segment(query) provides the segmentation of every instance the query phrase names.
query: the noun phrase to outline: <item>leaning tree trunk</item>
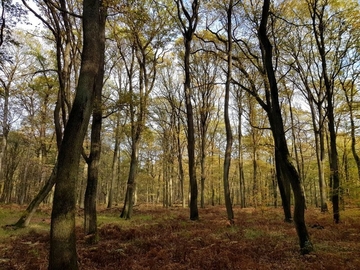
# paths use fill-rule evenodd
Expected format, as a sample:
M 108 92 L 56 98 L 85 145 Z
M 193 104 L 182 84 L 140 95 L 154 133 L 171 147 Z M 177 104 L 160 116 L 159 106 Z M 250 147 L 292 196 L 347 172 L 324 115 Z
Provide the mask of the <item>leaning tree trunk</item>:
M 30 222 L 32 217 L 36 211 L 41 202 L 42 202 L 49 193 L 55 184 L 57 166 L 56 164 L 50 176 L 45 184 L 34 199 L 30 203 L 25 211 L 19 219 L 14 225 L 10 225 L 19 228 L 27 227 L 28 226 Z
M 92 0 L 83 0 L 83 47 L 80 73 L 74 101 L 64 133 L 63 141 L 59 150 L 57 168 L 56 181 L 51 219 L 50 242 L 49 269 L 55 270 L 72 269 L 78 269 L 77 259 L 75 229 L 76 196 L 75 195 L 78 172 L 83 140 L 85 136 L 93 107 L 93 94 L 98 77 L 99 65 L 102 56 L 100 40 L 100 1 Z
M 280 167 L 281 161 L 281 159 L 279 150 L 275 148 L 275 160 L 276 176 L 282 202 L 282 205 L 284 213 L 284 221 L 290 223 L 292 222 L 291 205 L 291 196 L 290 183 L 287 179 L 282 173 L 281 166 Z
M 271 107 L 268 113 L 269 120 L 273 134 L 278 159 L 276 162 L 280 161 L 280 167 L 281 175 L 290 182 L 293 191 L 295 203 L 294 212 L 294 220 L 295 226 L 299 240 L 300 248 L 302 254 L 306 254 L 312 251 L 313 247 L 308 234 L 305 222 L 305 197 L 302 188 L 299 175 L 291 161 L 291 157 L 287 145 L 285 133 L 278 96 L 278 88 L 272 61 L 272 45 L 267 35 L 267 25 L 269 13 L 270 0 L 264 0 L 264 2 L 261 21 L 258 33 L 263 60 L 263 61 L 267 76 L 270 90 Z

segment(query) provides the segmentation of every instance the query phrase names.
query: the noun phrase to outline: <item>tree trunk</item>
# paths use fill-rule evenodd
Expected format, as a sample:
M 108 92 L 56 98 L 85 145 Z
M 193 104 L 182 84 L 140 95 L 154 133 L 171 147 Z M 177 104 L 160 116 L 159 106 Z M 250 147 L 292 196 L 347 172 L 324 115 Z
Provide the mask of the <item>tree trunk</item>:
M 117 170 L 119 162 L 119 143 L 120 145 L 119 138 L 120 118 L 120 114 L 118 114 L 117 117 L 116 124 L 114 148 L 114 151 L 112 163 L 112 169 L 111 180 L 110 184 L 109 191 L 108 203 L 107 208 L 112 208 L 114 196 L 114 190 L 115 184 L 117 177 Z
M 132 215 L 133 208 L 134 202 L 134 195 L 136 182 L 135 181 L 138 165 L 138 159 L 137 155 L 138 147 L 138 142 L 136 141 L 137 142 L 133 142 L 132 148 L 130 165 L 129 174 L 127 182 L 127 186 L 124 204 L 122 211 L 120 215 L 121 218 L 130 219 Z
M 232 78 L 232 18 L 233 2 L 234 1 L 230 0 L 229 5 L 227 9 L 227 75 L 225 87 L 224 121 L 225 121 L 226 135 L 226 145 L 224 161 L 223 181 L 224 187 L 224 194 L 225 202 L 227 213 L 227 217 L 231 224 L 234 222 L 234 216 L 230 191 L 229 182 L 229 174 L 231 162 L 231 153 L 232 149 L 233 139 L 229 114 L 229 109 L 230 89 Z
M 93 93 L 95 88 L 102 52 L 99 38 L 100 34 L 100 2 L 93 0 L 84 0 L 83 5 L 83 46 L 81 68 L 74 101 L 64 133 L 63 141 L 59 150 L 56 179 L 56 185 L 54 194 L 53 207 L 51 217 L 50 244 L 49 269 L 53 270 L 74 269 L 78 269 L 77 260 L 75 230 L 75 222 L 76 200 L 75 191 L 83 140 L 85 136 L 93 107 Z
M 205 192 L 205 182 L 206 178 L 205 173 L 206 175 L 205 165 L 205 161 L 206 157 L 205 152 L 205 146 L 206 134 L 202 134 L 201 137 L 201 149 L 200 168 L 200 172 L 201 170 L 200 177 L 200 206 L 201 208 L 205 208 L 204 194 Z
M 88 165 L 88 176 L 84 204 L 84 231 L 87 244 L 94 244 L 98 242 L 97 219 L 96 203 L 99 169 L 101 150 L 101 138 L 102 116 L 102 97 L 101 99 L 103 85 L 104 71 L 105 33 L 106 11 L 105 9 L 101 11 L 99 25 L 99 34 L 98 38 L 99 42 L 100 52 L 98 65 L 99 67 L 95 85 L 94 96 L 94 101 L 92 119 L 91 136 L 90 155 L 87 161 Z
M 3 99 L 4 97 L 3 106 L 2 127 L 2 136 L 0 154 L 0 183 L 3 181 L 5 182 L 6 181 L 5 172 L 5 163 L 7 150 L 8 136 L 10 130 L 9 119 L 9 109 L 10 87 L 10 83 L 6 83 L 2 80 L 0 80 L 1 84 L 4 89 Z M 4 203 L 4 198 L 6 197 L 5 192 L 6 191 L 5 186 L 2 189 L 0 184 L 0 191 L 1 199 Z
M 305 199 L 300 180 L 300 178 L 295 168 L 291 162 L 291 159 L 287 145 L 283 122 L 279 103 L 277 83 L 272 62 L 272 45 L 267 35 L 267 25 L 269 13 L 270 0 L 264 0 L 261 22 L 258 32 L 263 61 L 267 76 L 270 90 L 271 107 L 268 113 L 269 120 L 274 139 L 277 159 L 276 162 L 280 162 L 280 169 L 282 177 L 288 181 L 290 181 L 294 196 L 295 203 L 294 212 L 294 220 L 295 226 L 299 240 L 300 248 L 302 254 L 306 254 L 312 251 L 313 247 L 308 234 L 305 222 L 304 211 L 305 213 Z
M 282 205 L 284 213 L 284 221 L 287 222 L 291 223 L 292 221 L 291 206 L 291 201 L 290 186 L 289 188 L 290 183 L 287 178 L 287 177 L 283 175 L 281 169 L 280 164 L 281 160 L 279 150 L 275 148 L 275 160 L 276 176 L 282 202 Z M 273 136 L 275 136 L 274 133 Z
M 189 61 L 191 49 L 191 39 L 185 38 L 185 54 L 184 58 L 185 68 L 185 81 L 184 85 L 185 99 L 186 110 L 187 122 L 187 138 L 188 144 L 187 146 L 188 150 L 189 168 L 190 190 L 190 220 L 197 220 L 199 219 L 197 202 L 198 192 L 196 174 L 195 148 L 195 138 L 194 131 L 195 133 L 194 125 L 193 112 L 193 108 L 191 100 L 192 99 L 191 95 L 190 68 L 190 61 Z
M 43 187 L 39 192 L 36 197 L 32 200 L 23 214 L 19 219 L 13 226 L 20 228 L 26 227 L 28 226 L 33 215 L 36 211 L 41 202 L 42 202 L 49 193 L 55 184 L 57 166 L 56 164 L 50 176 L 47 181 Z
M 200 4 L 197 0 L 193 0 L 191 7 L 192 11 L 191 16 L 187 11 L 183 0 L 176 0 L 175 2 L 177 6 L 178 14 L 178 18 L 182 27 L 182 31 L 184 42 L 185 51 L 184 54 L 184 69 L 185 75 L 184 88 L 185 100 L 187 123 L 187 142 L 189 169 L 190 191 L 190 220 L 198 220 L 199 218 L 197 202 L 198 195 L 198 191 L 196 175 L 195 150 L 195 132 L 193 115 L 192 96 L 190 69 L 190 64 L 191 42 L 198 23 L 198 11 Z M 186 13 L 187 24 L 182 20 L 181 13 L 182 12 Z
M 185 208 L 186 202 L 186 198 L 184 190 L 184 171 L 182 159 L 182 149 L 181 144 L 180 133 L 181 127 L 180 129 L 181 122 L 180 124 L 180 119 L 178 119 L 177 128 L 176 127 L 177 146 L 177 152 L 178 150 L 177 157 L 179 169 L 179 177 L 181 193 L 182 201 L 182 207 Z
M 336 142 L 335 120 L 334 115 L 334 107 L 333 102 L 334 88 L 333 90 L 334 84 L 333 79 L 330 79 L 327 68 L 327 61 L 326 57 L 327 53 L 327 50 L 325 46 L 324 30 L 324 17 L 325 7 L 326 3 L 318 9 L 318 1 L 314 1 L 314 3 L 308 3 L 310 11 L 312 18 L 312 25 L 315 38 L 321 61 L 322 76 L 323 76 L 326 93 L 327 109 L 328 129 L 330 137 L 329 160 L 330 160 L 330 182 L 331 196 L 333 208 L 333 218 L 335 223 L 339 223 L 340 216 L 339 209 L 340 180 L 337 149 Z

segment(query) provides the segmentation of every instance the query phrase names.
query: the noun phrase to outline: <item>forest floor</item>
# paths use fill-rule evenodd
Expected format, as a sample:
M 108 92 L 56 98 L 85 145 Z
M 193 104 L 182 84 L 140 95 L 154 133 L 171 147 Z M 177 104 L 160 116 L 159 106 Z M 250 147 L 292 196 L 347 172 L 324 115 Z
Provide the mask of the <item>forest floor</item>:
M 132 270 L 139 269 L 159 269 L 163 270 L 200 269 L 208 270 L 254 269 L 360 269 L 360 208 L 353 208 L 341 212 L 341 224 L 333 224 L 331 213 L 322 213 L 317 209 L 306 210 L 307 227 L 316 251 L 308 255 L 300 255 L 296 232 L 293 224 L 284 223 L 281 208 L 241 209 L 234 206 L 235 223 L 232 227 L 227 221 L 225 207 L 209 207 L 199 210 L 200 221 L 189 221 L 189 210 L 178 207 L 166 208 L 150 206 L 135 207 L 132 220 L 119 219 L 120 208 L 100 209 L 98 215 L 100 240 L 98 244 L 93 246 L 86 245 L 82 228 L 83 219 L 81 210 L 78 211 L 77 224 L 77 249 L 80 269 Z M 49 246 L 50 209 L 43 208 L 38 211 L 28 228 L 16 230 L 4 229 L 4 225 L 14 223 L 25 208 L 15 205 L 0 205 L 0 270 L 18 270 L 47 269 Z

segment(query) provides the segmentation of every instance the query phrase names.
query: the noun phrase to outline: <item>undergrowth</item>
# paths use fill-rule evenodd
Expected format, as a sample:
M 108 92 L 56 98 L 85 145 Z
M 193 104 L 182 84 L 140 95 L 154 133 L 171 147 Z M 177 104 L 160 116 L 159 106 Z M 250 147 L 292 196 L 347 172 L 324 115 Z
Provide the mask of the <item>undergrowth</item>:
M 171 270 L 192 269 L 297 269 L 360 269 L 360 209 L 351 209 L 340 213 L 342 220 L 340 224 L 334 224 L 330 213 L 321 213 L 316 209 L 307 209 L 306 216 L 309 233 L 315 248 L 315 252 L 304 256 L 300 255 L 296 232 L 293 224 L 283 222 L 282 209 L 244 209 L 234 208 L 235 224 L 231 226 L 227 221 L 225 208 L 219 207 L 211 207 L 199 209 L 200 221 L 189 221 L 188 209 L 179 208 L 145 207 L 135 208 L 133 217 L 130 221 L 119 218 L 120 209 L 114 208 L 109 210 L 101 209 L 98 216 L 100 241 L 97 245 L 91 246 L 86 245 L 82 231 L 82 215 L 80 210 L 77 221 L 77 245 L 80 269 L 167 269 Z M 49 244 L 49 211 L 44 210 L 40 212 L 27 229 L 14 232 L 0 232 L 0 270 L 21 269 L 47 269 Z M 0 206 L 1 226 L 8 220 L 14 219 L 14 214 L 20 214 L 21 209 L 15 210 Z

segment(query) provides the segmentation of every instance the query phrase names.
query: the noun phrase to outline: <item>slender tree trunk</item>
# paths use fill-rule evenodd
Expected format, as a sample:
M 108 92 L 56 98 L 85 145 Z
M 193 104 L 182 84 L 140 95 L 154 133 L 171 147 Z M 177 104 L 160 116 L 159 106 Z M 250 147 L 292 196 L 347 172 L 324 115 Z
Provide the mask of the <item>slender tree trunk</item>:
M 114 150 L 112 164 L 112 169 L 111 180 L 110 184 L 109 191 L 108 203 L 107 208 L 111 208 L 113 204 L 114 194 L 114 190 L 115 184 L 117 177 L 117 170 L 119 162 L 119 143 L 120 145 L 119 138 L 120 116 L 121 115 L 117 115 L 116 127 L 115 134 Z
M 135 181 L 138 165 L 138 158 L 137 154 L 138 150 L 138 141 L 134 141 L 132 147 L 130 166 L 129 173 L 127 183 L 126 195 L 125 196 L 124 205 L 122 211 L 120 215 L 121 218 L 130 219 L 132 215 L 133 208 L 134 202 L 134 195 L 136 182 Z
M 2 81 L 4 80 L 0 80 L 1 84 L 4 89 L 4 93 L 3 98 L 4 98 L 3 105 L 2 127 L 2 137 L 1 141 L 0 158 L 0 183 L 3 181 L 5 182 L 6 179 L 5 174 L 6 176 L 5 169 L 5 163 L 7 150 L 8 136 L 10 129 L 9 121 L 8 117 L 9 111 L 9 105 L 10 89 L 10 85 Z M 4 201 L 5 196 L 6 198 L 5 191 L 5 186 L 2 188 L 0 184 L 0 188 L 1 201 L 5 202 Z
M 68 122 L 65 128 L 63 140 L 59 152 L 53 206 L 51 217 L 50 244 L 49 269 L 53 270 L 74 269 L 78 269 L 75 232 L 75 222 L 76 200 L 75 191 L 78 175 L 79 163 L 82 150 L 82 145 L 87 129 L 93 107 L 93 94 L 98 76 L 99 68 L 102 52 L 99 38 L 100 34 L 100 2 L 93 0 L 84 0 L 83 5 L 83 46 L 81 68 L 74 102 L 70 113 Z
M 339 207 L 340 181 L 338 157 L 336 142 L 335 120 L 333 99 L 334 91 L 334 83 L 332 79 L 330 79 L 327 68 L 327 58 L 326 60 L 327 50 L 325 44 L 324 23 L 325 25 L 324 16 L 327 2 L 323 3 L 317 0 L 312 3 L 308 2 L 309 9 L 312 19 L 312 25 L 318 51 L 320 56 L 322 73 L 326 93 L 327 109 L 328 129 L 330 137 L 329 160 L 330 158 L 330 181 L 331 197 L 333 208 L 333 218 L 335 223 L 339 223 L 340 218 Z
M 185 75 L 184 88 L 185 100 L 187 123 L 187 142 L 189 171 L 190 189 L 190 220 L 198 220 L 199 216 L 197 203 L 198 191 L 196 175 L 195 152 L 195 133 L 192 100 L 191 78 L 190 69 L 190 64 L 191 42 L 198 23 L 198 12 L 200 4 L 199 0 L 193 0 L 191 7 L 191 15 L 186 8 L 187 4 L 184 4 L 184 0 L 175 0 L 176 6 L 177 4 L 178 17 L 182 30 L 185 50 L 184 55 L 184 69 Z M 186 22 L 182 19 L 181 13 L 185 13 Z
M 200 206 L 201 208 L 205 208 L 205 203 L 204 199 L 206 174 L 205 165 L 205 161 L 206 157 L 205 152 L 206 136 L 205 132 L 201 132 L 203 133 L 201 136 L 201 149 L 200 168 L 201 173 L 200 182 L 200 186 L 201 184 L 200 191 L 200 198 L 201 196 L 200 202 Z
M 272 106 L 268 113 L 269 120 L 273 134 L 275 145 L 277 161 L 275 162 L 280 162 L 279 168 L 280 166 L 281 175 L 291 183 L 295 201 L 294 214 L 294 220 L 295 226 L 299 240 L 300 249 L 302 254 L 306 254 L 312 251 L 313 247 L 308 234 L 305 222 L 305 199 L 300 180 L 300 178 L 295 168 L 291 162 L 290 154 L 287 145 L 283 122 L 279 103 L 277 83 L 272 62 L 272 45 L 267 35 L 267 25 L 269 14 L 270 0 L 264 0 L 264 4 L 263 8 L 261 21 L 258 33 L 260 42 L 264 65 L 268 79 L 269 87 L 271 92 L 270 97 L 272 102 Z
M 190 220 L 198 220 L 199 216 L 197 202 L 198 192 L 196 176 L 195 148 L 195 138 L 194 131 L 195 133 L 194 125 L 193 112 L 193 108 L 191 100 L 191 94 L 190 71 L 190 63 L 189 59 L 190 57 L 191 39 L 185 37 L 185 54 L 184 58 L 185 68 L 185 81 L 184 85 L 186 109 L 187 121 L 187 137 L 188 143 L 187 147 L 188 149 L 189 167 L 190 189 Z
M 356 151 L 356 127 L 354 119 L 354 97 L 356 89 L 355 84 L 357 77 L 356 78 L 352 78 L 352 79 L 348 84 L 346 80 L 344 81 L 340 81 L 343 90 L 345 95 L 346 101 L 348 107 L 350 119 L 350 124 L 351 144 L 351 148 L 352 154 L 356 164 L 358 177 L 358 181 L 360 181 L 360 158 L 357 152 Z M 347 92 L 350 91 L 350 94 Z
M 179 118 L 177 125 L 176 133 L 177 141 L 177 150 L 178 152 L 177 157 L 179 169 L 179 177 L 181 193 L 182 201 L 182 207 L 185 208 L 186 202 L 186 198 L 184 190 L 184 171 L 182 159 L 182 151 L 180 135 L 180 120 Z
M 241 104 L 238 109 L 239 109 L 238 116 L 239 120 L 238 129 L 238 148 L 239 158 L 238 162 L 239 174 L 239 179 L 240 199 L 240 204 L 241 208 L 246 208 L 245 187 L 244 171 L 243 166 L 243 160 L 242 141 L 242 130 L 241 125 L 242 127 L 242 111 Z M 241 102 L 238 96 L 238 103 L 240 103 Z
M 19 219 L 13 226 L 20 228 L 27 227 L 29 224 L 33 215 L 36 211 L 41 202 L 42 202 L 49 193 L 55 184 L 57 166 L 56 164 L 50 176 L 47 181 L 43 187 L 39 192 L 36 197 L 32 200 L 23 214 Z
M 234 216 L 230 191 L 229 182 L 229 174 L 231 162 L 231 155 L 233 139 L 229 114 L 230 89 L 232 77 L 232 20 L 233 0 L 230 0 L 229 5 L 227 11 L 227 69 L 227 75 L 225 87 L 225 98 L 224 111 L 226 134 L 226 145 L 224 163 L 223 181 L 224 183 L 224 194 L 225 202 L 227 213 L 227 217 L 230 222 L 233 223 Z

